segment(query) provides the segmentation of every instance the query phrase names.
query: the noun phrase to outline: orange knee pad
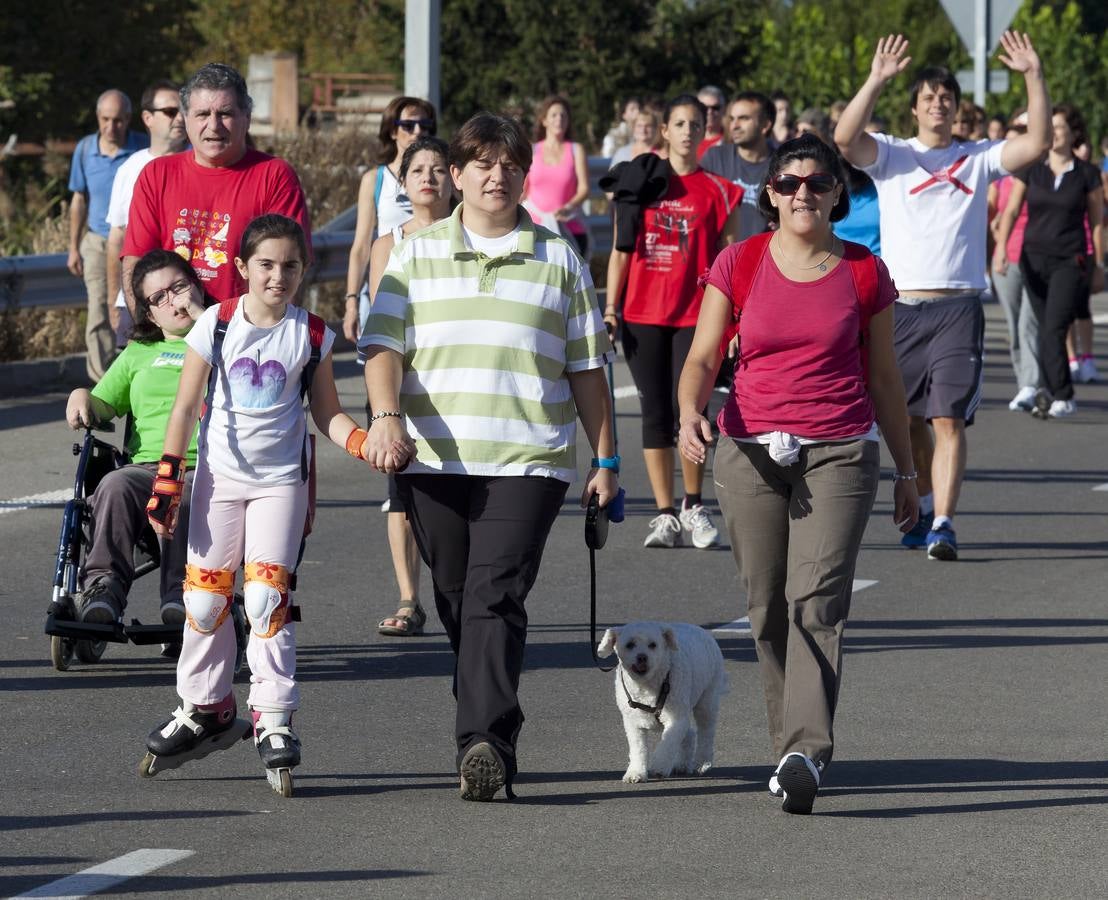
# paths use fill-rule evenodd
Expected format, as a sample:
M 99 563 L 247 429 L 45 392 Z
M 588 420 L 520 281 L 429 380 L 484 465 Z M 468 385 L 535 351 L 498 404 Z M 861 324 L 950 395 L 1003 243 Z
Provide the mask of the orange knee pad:
M 203 634 L 211 634 L 219 628 L 230 614 L 233 594 L 234 573 L 228 570 L 203 568 L 187 564 L 183 598 L 188 624 L 193 630 Z
M 260 562 L 245 564 L 244 607 L 253 634 L 260 638 L 267 639 L 277 634 L 290 619 L 289 576 L 287 568 L 278 564 Z

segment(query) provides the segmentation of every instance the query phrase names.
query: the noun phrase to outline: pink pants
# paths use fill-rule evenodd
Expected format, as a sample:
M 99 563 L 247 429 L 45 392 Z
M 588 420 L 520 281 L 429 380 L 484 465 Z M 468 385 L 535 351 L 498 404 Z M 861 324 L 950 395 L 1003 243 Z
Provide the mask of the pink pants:
M 212 473 L 201 459 L 194 477 L 188 540 L 188 565 L 236 572 L 243 563 L 274 563 L 294 571 L 303 535 L 308 498 L 307 484 L 275 485 L 235 481 Z M 220 702 L 232 692 L 236 646 L 233 623 L 229 616 L 211 633 L 202 633 L 186 624 L 177 671 L 177 692 L 183 700 L 200 706 Z M 269 712 L 295 710 L 299 704 L 299 691 L 295 679 L 295 626 L 291 621 L 271 638 L 264 639 L 251 632 L 246 652 L 251 673 L 250 708 Z

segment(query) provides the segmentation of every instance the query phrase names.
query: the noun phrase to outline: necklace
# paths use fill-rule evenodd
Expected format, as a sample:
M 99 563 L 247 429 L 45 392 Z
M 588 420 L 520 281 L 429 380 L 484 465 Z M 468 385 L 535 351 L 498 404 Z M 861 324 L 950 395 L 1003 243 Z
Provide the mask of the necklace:
M 833 253 L 835 248 L 836 238 L 833 236 L 831 248 L 821 260 L 813 265 L 805 266 L 798 265 L 791 261 L 785 253 L 779 239 L 776 241 L 778 252 L 784 261 L 794 268 L 803 271 L 817 269 L 822 273 L 827 271 L 827 261 Z

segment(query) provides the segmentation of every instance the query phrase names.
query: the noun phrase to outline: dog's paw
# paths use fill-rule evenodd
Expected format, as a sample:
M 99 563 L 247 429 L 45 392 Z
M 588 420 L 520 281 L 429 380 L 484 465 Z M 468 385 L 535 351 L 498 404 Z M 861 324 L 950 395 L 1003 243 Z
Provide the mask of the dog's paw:
M 625 783 L 639 783 L 647 781 L 647 774 L 645 771 L 633 769 L 628 769 L 623 776 L 622 781 Z
M 651 768 L 649 771 L 649 778 L 663 779 L 671 777 L 675 774 L 675 769 L 671 765 L 666 767 L 657 769 Z
M 710 761 L 705 761 L 696 766 L 695 770 L 695 774 L 699 775 L 703 775 L 707 773 L 711 770 L 713 763 Z

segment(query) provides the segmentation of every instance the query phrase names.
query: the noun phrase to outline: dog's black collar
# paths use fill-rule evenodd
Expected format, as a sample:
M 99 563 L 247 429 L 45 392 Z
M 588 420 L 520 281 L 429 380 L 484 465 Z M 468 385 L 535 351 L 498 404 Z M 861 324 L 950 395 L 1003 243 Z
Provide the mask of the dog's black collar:
M 670 689 L 670 679 L 668 671 L 663 682 L 656 700 L 656 703 L 652 706 L 635 701 L 631 696 L 626 686 L 621 668 L 620 673 L 620 681 L 624 691 L 628 703 L 632 708 L 646 712 L 651 714 L 660 721 L 660 714 L 668 697 Z

